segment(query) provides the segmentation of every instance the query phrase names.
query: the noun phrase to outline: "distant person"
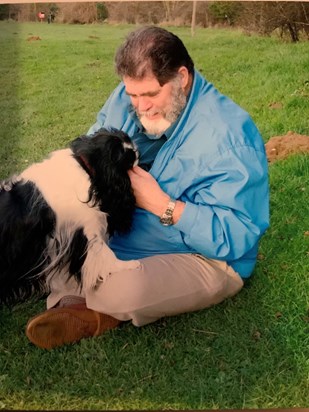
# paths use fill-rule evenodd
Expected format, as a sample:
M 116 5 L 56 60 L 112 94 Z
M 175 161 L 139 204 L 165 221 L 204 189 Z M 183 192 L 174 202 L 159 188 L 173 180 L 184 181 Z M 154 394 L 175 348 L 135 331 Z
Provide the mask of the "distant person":
M 38 17 L 41 23 L 45 18 L 45 13 L 41 11 L 41 12 L 38 13 Z
M 121 129 L 129 134 L 138 147 L 140 154 L 140 165 L 129 172 L 136 199 L 136 209 L 132 231 L 126 235 L 115 235 L 110 241 L 110 245 L 120 259 L 140 259 L 141 267 L 136 270 L 114 273 L 95 290 L 80 291 L 74 280 L 53 279 L 47 303 L 48 310 L 29 320 L 26 333 L 29 339 L 39 347 L 50 348 L 78 341 L 85 337 L 97 336 L 124 321 L 131 321 L 136 326 L 143 326 L 164 317 L 177 315 L 210 307 L 239 292 L 252 273 L 256 262 L 259 240 L 269 225 L 269 197 L 267 163 L 263 141 L 250 116 L 230 99 L 222 94 L 198 72 L 182 41 L 170 32 L 158 27 L 145 27 L 131 32 L 116 54 L 116 72 L 123 80 L 112 93 L 98 114 L 96 123 L 89 129 L 89 135 L 103 127 Z

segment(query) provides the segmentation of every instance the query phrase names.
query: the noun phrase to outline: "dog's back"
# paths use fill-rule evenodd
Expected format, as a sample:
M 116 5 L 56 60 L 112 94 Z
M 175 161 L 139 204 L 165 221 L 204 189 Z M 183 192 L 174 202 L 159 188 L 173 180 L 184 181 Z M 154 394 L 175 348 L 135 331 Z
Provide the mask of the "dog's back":
M 63 149 L 51 153 L 49 157 L 39 163 L 35 163 L 22 172 L 21 177 L 25 180 L 34 182 L 36 186 L 40 191 L 46 201 L 57 215 L 57 219 L 61 218 L 66 221 L 71 219 L 75 220 L 74 212 L 76 208 L 85 209 L 89 197 L 88 190 L 89 192 L 90 181 L 89 177 L 73 158 L 73 154 L 71 149 Z

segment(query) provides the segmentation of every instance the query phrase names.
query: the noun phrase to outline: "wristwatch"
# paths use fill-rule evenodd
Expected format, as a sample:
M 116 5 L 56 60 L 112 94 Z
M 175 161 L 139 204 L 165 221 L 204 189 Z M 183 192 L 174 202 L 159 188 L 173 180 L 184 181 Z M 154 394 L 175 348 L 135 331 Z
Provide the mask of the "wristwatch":
M 164 226 L 169 226 L 173 225 L 173 214 L 176 204 L 176 200 L 170 198 L 169 202 L 165 211 L 160 218 L 160 223 Z

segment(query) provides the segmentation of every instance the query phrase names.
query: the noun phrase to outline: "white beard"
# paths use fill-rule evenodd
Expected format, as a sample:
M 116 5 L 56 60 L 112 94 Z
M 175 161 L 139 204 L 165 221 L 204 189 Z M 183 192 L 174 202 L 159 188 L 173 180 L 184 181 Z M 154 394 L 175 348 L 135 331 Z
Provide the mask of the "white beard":
M 163 117 L 157 120 L 150 120 L 147 115 L 143 115 L 139 118 L 141 123 L 145 129 L 146 133 L 152 134 L 155 135 L 159 135 L 169 128 L 171 124 L 172 123 L 168 121 L 164 118 Z

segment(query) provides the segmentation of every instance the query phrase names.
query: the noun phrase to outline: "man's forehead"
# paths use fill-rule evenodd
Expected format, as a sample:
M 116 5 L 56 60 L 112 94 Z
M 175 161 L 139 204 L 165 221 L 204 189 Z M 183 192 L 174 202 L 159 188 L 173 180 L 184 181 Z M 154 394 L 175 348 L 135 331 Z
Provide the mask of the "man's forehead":
M 123 80 L 127 94 L 138 95 L 142 95 L 156 92 L 161 90 L 162 87 L 154 76 L 147 76 L 149 77 L 145 77 L 142 79 L 135 79 L 128 77 L 124 77 Z

